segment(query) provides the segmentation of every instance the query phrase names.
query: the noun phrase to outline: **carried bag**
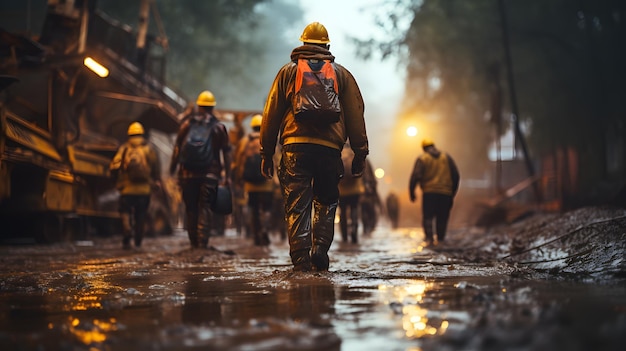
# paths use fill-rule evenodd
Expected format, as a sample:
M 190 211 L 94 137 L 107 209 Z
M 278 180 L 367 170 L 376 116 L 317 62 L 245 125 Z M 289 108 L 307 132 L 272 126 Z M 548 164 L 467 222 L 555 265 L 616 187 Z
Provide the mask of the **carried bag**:
M 132 183 L 144 183 L 150 181 L 151 171 L 145 152 L 142 145 L 134 145 L 130 144 L 124 151 L 124 154 L 122 158 L 122 169 Z
M 218 185 L 216 192 L 216 197 L 215 201 L 211 205 L 211 209 L 214 213 L 222 215 L 227 215 L 232 213 L 233 209 L 232 197 L 232 193 L 230 187 L 223 185 Z
M 205 118 L 199 121 L 194 119 L 191 120 L 189 130 L 185 139 L 181 147 L 181 165 L 186 169 L 194 171 L 204 171 L 209 169 L 214 153 L 212 149 L 212 129 L 216 122 L 216 119 L 212 118 L 208 121 Z
M 338 92 L 338 87 L 336 73 L 333 64 L 328 60 L 324 60 L 320 70 L 315 71 L 310 67 L 308 59 L 299 59 L 297 65 L 295 88 L 293 100 L 294 112 L 296 121 L 321 125 L 325 125 L 338 122 L 340 118 L 341 108 Z

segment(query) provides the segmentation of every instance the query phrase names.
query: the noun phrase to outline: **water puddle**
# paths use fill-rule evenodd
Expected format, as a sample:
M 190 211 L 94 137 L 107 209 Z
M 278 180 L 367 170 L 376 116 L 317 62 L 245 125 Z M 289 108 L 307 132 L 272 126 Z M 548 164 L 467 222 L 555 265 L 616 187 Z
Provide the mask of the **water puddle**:
M 626 328 L 626 284 L 622 281 L 602 284 L 516 275 L 518 268 L 513 264 L 495 260 L 468 262 L 423 245 L 421 230 L 408 228 L 393 231 L 382 227 L 356 245 L 335 242 L 332 248 L 330 273 L 291 273 L 287 244 L 276 239 L 269 248 L 259 248 L 233 234 L 214 239 L 215 251 L 187 250 L 184 235 L 146 240 L 146 250 L 130 253 L 119 250 L 117 241 L 71 248 L 75 253 L 58 248 L 46 257 L 46 247 L 4 251 L 0 288 L 0 345 L 2 349 L 40 350 L 45 349 L 90 350 L 385 350 L 539 350 L 584 345 L 608 349 L 615 345 L 623 345 Z M 29 259 L 35 252 L 46 260 L 36 263 Z M 225 254 L 232 249 L 237 255 Z

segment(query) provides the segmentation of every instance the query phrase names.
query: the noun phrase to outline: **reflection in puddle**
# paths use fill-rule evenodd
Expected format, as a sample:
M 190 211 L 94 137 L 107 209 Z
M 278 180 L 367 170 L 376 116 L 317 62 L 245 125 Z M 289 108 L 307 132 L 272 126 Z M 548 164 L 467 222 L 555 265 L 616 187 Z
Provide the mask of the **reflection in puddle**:
M 79 296 L 75 297 L 76 301 L 71 304 L 70 310 L 75 311 L 86 311 L 90 309 L 98 309 L 102 308 L 101 302 L 99 297 L 94 295 L 88 295 L 84 296 Z
M 111 318 L 108 320 L 101 320 L 95 319 L 92 321 L 82 321 L 78 318 L 70 317 L 70 322 L 69 331 L 81 342 L 86 345 L 90 345 L 104 342 L 107 338 L 107 334 L 118 329 L 115 318 Z
M 378 289 L 385 304 L 389 305 L 398 314 L 402 314 L 402 325 L 406 337 L 411 338 L 419 338 L 432 335 L 443 335 L 448 328 L 449 324 L 447 320 L 439 318 L 429 320 L 430 315 L 429 310 L 419 305 L 422 301 L 426 292 L 433 289 L 433 283 L 428 283 L 423 280 L 413 280 L 402 286 L 379 285 Z

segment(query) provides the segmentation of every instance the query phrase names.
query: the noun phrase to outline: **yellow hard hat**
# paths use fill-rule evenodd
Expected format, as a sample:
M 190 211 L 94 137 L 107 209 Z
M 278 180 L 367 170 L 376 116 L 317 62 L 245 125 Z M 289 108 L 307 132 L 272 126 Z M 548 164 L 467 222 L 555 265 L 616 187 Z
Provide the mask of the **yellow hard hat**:
M 250 122 L 250 126 L 251 128 L 260 127 L 262 123 L 262 115 L 258 114 L 255 114 L 252 118 Z
M 330 42 L 327 30 L 326 30 L 325 26 L 318 22 L 312 22 L 304 28 L 304 30 L 300 38 L 300 41 L 307 43 L 323 44 L 327 44 Z
M 141 123 L 137 122 L 133 122 L 129 127 L 127 132 L 128 136 L 139 135 L 143 135 L 144 133 L 144 129 Z
M 434 141 L 430 138 L 429 139 L 428 137 L 423 139 L 421 144 L 423 148 L 434 145 Z
M 216 104 L 215 98 L 212 92 L 211 92 L 207 90 L 201 92 L 198 97 L 196 103 L 199 106 L 215 106 Z

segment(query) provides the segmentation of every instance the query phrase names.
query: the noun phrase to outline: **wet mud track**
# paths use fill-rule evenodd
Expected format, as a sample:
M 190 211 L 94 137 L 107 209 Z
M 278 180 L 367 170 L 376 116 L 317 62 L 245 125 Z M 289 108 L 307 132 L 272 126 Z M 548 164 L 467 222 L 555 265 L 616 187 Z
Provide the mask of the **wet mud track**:
M 626 282 L 619 268 L 608 275 L 599 275 L 592 269 L 590 274 L 580 273 L 581 262 L 572 262 L 579 275 L 555 272 L 553 267 L 531 267 L 509 258 L 510 254 L 487 247 L 481 240 L 498 241 L 481 232 L 474 240 L 470 231 L 453 231 L 445 244 L 434 247 L 423 247 L 423 233 L 417 228 L 405 228 L 393 231 L 382 225 L 369 237 L 362 237 L 359 244 L 333 242 L 330 271 L 319 273 L 295 273 L 291 271 L 287 244 L 276 237 L 268 248 L 260 248 L 232 233 L 210 240 L 216 250 L 190 250 L 183 231 L 169 237 L 147 238 L 141 250 L 123 251 L 118 238 L 45 246 L 0 246 L 0 350 L 486 350 L 622 350 L 626 342 Z M 624 256 L 612 250 L 602 263 L 619 267 Z

